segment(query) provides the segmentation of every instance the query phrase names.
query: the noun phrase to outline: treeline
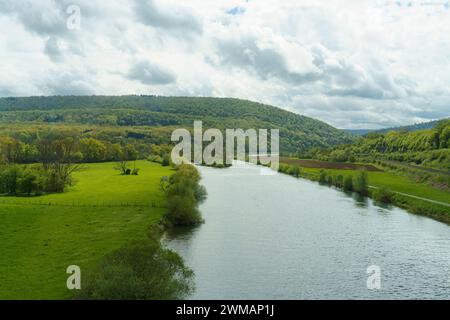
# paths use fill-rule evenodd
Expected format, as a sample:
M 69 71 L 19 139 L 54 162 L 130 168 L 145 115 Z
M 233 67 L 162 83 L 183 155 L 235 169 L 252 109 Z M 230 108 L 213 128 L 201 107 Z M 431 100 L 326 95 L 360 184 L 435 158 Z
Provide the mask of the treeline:
M 302 157 L 313 158 L 326 161 L 341 162 L 348 162 L 361 161 L 374 162 L 378 160 L 389 160 L 413 163 L 436 168 L 450 169 L 450 120 L 442 120 L 432 129 L 409 132 L 395 131 L 389 132 L 385 134 L 381 133 L 370 133 L 366 136 L 360 138 L 353 144 L 339 146 L 327 149 L 320 149 L 316 148 L 302 154 Z
M 368 188 L 369 184 L 368 179 L 368 175 L 366 171 L 357 171 L 355 175 L 351 174 L 346 175 L 340 174 L 331 174 L 325 170 L 321 170 L 318 179 L 319 183 L 334 186 L 345 191 L 350 191 L 355 192 L 363 196 L 367 196 L 369 192 Z
M 38 165 L 27 166 L 13 165 L 4 165 L 0 165 L 0 195 L 7 195 L 11 196 L 24 195 L 28 196 L 35 195 L 40 195 L 46 193 L 59 193 L 63 192 L 67 186 L 72 185 L 72 173 L 78 169 L 78 165 L 60 164 L 53 164 L 46 167 Z
M 194 120 L 202 120 L 205 127 L 222 129 L 231 128 L 280 129 L 281 151 L 285 154 L 293 154 L 311 147 L 327 147 L 350 142 L 354 139 L 350 135 L 323 122 L 271 106 L 240 99 L 214 98 L 139 96 L 86 96 L 68 97 L 55 96 L 51 97 L 8 98 L 0 99 L 0 122 L 7 123 L 19 123 L 24 122 L 86 124 L 116 126 L 147 126 L 158 127 L 173 126 L 189 128 L 193 125 Z
M 15 195 L 39 195 L 45 193 L 57 193 L 64 192 L 67 186 L 72 185 L 72 174 L 80 168 L 82 163 L 91 162 L 113 161 L 117 162 L 117 169 L 121 170 L 123 174 L 138 174 L 138 169 L 129 167 L 128 162 L 149 156 L 165 158 L 170 146 L 164 145 L 160 146 L 154 145 L 142 145 L 138 142 L 124 144 L 98 140 L 90 137 L 83 137 L 71 134 L 71 131 L 51 131 L 41 132 L 31 139 L 24 139 L 25 142 L 9 136 L 0 136 L 0 194 Z
M 48 157 L 56 157 L 56 152 L 55 148 L 58 143 L 71 140 L 71 151 L 74 162 L 95 162 L 118 161 L 124 158 L 129 159 L 139 158 L 140 159 L 146 158 L 153 154 L 152 146 L 157 144 L 163 146 L 170 142 L 170 136 L 168 132 L 138 131 L 108 129 L 102 128 L 98 130 L 75 126 L 71 127 L 64 126 L 60 127 L 49 127 L 36 126 L 29 128 L 20 128 L 16 129 L 8 127 L 0 129 L 0 162 L 7 163 L 26 163 L 45 162 Z M 159 138 L 154 137 L 162 134 L 167 135 L 166 139 Z

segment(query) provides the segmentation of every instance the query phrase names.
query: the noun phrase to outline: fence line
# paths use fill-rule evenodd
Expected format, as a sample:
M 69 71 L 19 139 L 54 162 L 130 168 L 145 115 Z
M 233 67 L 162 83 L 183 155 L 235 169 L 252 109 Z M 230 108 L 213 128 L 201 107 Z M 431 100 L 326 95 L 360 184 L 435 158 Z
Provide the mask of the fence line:
M 118 203 L 102 202 L 80 202 L 76 201 L 68 202 L 55 202 L 42 200 L 34 201 L 33 200 L 19 201 L 0 199 L 0 205 L 11 205 L 34 206 L 44 206 L 67 207 L 107 207 L 111 208 L 118 207 L 131 207 L 146 208 L 150 207 L 155 208 L 165 208 L 164 202 L 152 200 L 148 203 L 136 202 L 122 202 Z

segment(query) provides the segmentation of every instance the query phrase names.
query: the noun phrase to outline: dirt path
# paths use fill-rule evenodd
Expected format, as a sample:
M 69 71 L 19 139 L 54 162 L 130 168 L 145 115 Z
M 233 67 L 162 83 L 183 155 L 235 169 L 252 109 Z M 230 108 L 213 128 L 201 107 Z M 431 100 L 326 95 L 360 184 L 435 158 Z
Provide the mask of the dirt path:
M 443 202 L 430 199 L 413 195 L 400 192 L 394 191 L 392 191 L 393 193 L 409 197 L 421 200 L 428 202 L 445 206 L 450 207 L 450 204 L 448 203 Z M 380 189 L 377 187 L 373 186 L 369 186 L 369 188 L 376 189 Z

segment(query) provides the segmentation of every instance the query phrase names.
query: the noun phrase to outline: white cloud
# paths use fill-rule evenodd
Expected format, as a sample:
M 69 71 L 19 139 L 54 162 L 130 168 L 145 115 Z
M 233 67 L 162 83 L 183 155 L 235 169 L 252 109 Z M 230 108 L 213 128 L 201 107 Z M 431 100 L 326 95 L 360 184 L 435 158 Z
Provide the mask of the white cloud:
M 342 128 L 377 128 L 450 116 L 450 41 L 447 30 L 450 26 L 450 11 L 444 2 L 402 1 L 353 1 L 199 0 L 185 1 L 168 0 L 92 1 L 88 0 L 60 1 L 2 0 L 0 4 L 0 29 L 5 31 L 0 38 L 0 74 L 0 96 L 64 94 L 139 94 L 225 96 L 244 98 L 276 105 L 299 113 L 318 118 Z M 71 3 L 81 7 L 81 30 L 70 30 L 66 28 L 67 8 Z

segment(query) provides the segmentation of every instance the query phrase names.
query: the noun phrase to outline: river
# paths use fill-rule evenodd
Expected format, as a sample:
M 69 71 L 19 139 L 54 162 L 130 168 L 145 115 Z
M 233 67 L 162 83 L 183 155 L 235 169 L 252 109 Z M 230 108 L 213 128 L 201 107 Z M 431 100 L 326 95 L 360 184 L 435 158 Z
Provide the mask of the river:
M 450 299 L 450 226 L 425 217 L 411 214 L 399 208 L 377 206 L 369 199 L 364 199 L 309 181 L 281 174 L 262 175 L 260 170 L 270 170 L 248 164 L 240 163 L 232 168 L 220 169 L 201 167 L 202 183 L 208 190 L 208 198 L 200 208 L 206 223 L 197 228 L 174 231 L 166 236 L 165 243 L 180 254 L 194 271 L 196 289 L 190 299 L 421 299 Z M 379 275 L 366 272 L 369 265 L 379 269 L 380 289 L 368 289 L 367 280 Z

